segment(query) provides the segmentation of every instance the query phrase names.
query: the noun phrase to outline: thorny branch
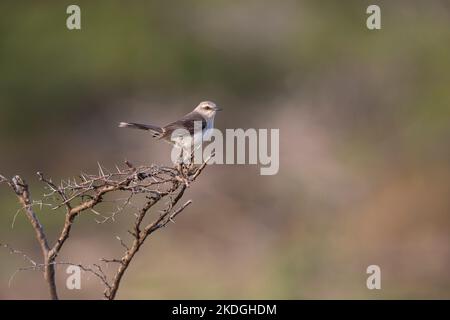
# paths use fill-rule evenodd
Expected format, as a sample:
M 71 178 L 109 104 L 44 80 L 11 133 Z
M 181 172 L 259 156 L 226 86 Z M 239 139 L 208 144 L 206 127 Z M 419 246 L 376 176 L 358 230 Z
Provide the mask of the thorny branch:
M 188 201 L 181 206 L 177 206 L 187 188 L 203 171 L 211 156 L 200 167 L 192 165 L 182 165 L 175 168 L 155 165 L 136 167 L 126 160 L 124 169 L 116 166 L 115 171 L 109 172 L 98 163 L 98 173 L 94 174 L 82 173 L 79 177 L 61 181 L 58 185 L 39 171 L 37 174 L 39 179 L 45 185 L 46 193 L 42 201 L 33 201 L 30 193 L 28 184 L 18 175 L 10 179 L 0 175 L 0 183 L 5 182 L 12 188 L 19 200 L 21 207 L 16 215 L 23 209 L 34 230 L 42 252 L 43 263 L 38 263 L 20 251 L 14 249 L 8 245 L 0 244 L 12 253 L 21 255 L 30 265 L 17 270 L 13 277 L 18 271 L 29 270 L 43 271 L 52 299 L 58 299 L 57 289 L 55 277 L 55 265 L 74 265 L 98 278 L 105 287 L 104 297 L 111 300 L 115 298 L 123 277 L 132 260 L 144 243 L 148 236 L 172 222 L 192 201 Z M 99 264 L 88 266 L 74 263 L 62 262 L 56 260 L 63 246 L 70 236 L 75 219 L 82 212 L 89 211 L 100 217 L 96 223 L 105 223 L 109 221 L 114 221 L 116 215 L 123 211 L 127 207 L 132 207 L 134 214 L 134 223 L 128 232 L 132 238 L 131 244 L 127 245 L 120 237 L 116 237 L 124 251 L 122 257 L 111 259 L 101 258 L 100 262 L 104 264 L 112 263 L 119 265 L 110 280 Z M 57 240 L 50 245 L 46 234 L 33 208 L 37 204 L 43 205 L 45 200 L 45 205 L 51 204 L 53 210 L 64 208 L 65 212 L 65 220 Z M 145 218 L 150 215 L 150 210 L 164 199 L 168 199 L 163 210 L 150 222 L 144 222 Z M 97 208 L 100 203 L 112 202 L 116 204 L 116 209 L 108 214 L 101 213 Z M 145 203 L 137 208 L 132 201 L 140 195 L 145 197 Z M 104 199 L 107 194 L 124 193 L 125 197 L 115 197 L 113 201 Z

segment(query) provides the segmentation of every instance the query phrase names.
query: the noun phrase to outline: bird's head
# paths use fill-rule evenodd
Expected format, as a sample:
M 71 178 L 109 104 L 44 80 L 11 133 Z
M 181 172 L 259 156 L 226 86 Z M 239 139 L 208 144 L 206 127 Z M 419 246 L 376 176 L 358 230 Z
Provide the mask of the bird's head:
M 195 108 L 195 112 L 196 111 L 202 115 L 205 119 L 209 119 L 214 117 L 215 116 L 217 111 L 221 111 L 222 109 L 220 108 L 214 103 L 210 101 L 203 101 Z

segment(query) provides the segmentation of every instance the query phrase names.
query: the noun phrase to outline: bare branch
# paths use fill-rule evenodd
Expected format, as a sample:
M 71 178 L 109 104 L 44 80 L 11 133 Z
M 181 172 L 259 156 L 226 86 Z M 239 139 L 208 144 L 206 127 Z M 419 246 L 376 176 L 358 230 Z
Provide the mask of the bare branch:
M 165 225 L 169 222 L 171 222 L 175 223 L 175 220 L 174 220 L 185 208 L 191 204 L 192 204 L 192 200 L 189 200 L 179 208 L 173 212 L 170 216 L 161 226 L 162 227 L 167 226 Z
M 4 244 L 0 243 L 0 246 L 5 248 L 9 250 L 10 254 L 14 254 L 22 256 L 23 259 L 28 262 L 34 266 L 38 265 L 37 264 L 36 262 L 27 255 L 21 251 L 17 250 L 13 248 L 9 245 L 8 244 Z
M 50 289 L 50 295 L 52 299 L 57 299 L 55 276 L 55 265 L 75 265 L 99 278 L 105 287 L 104 296 L 108 299 L 115 298 L 125 272 L 136 254 L 142 246 L 149 235 L 171 222 L 192 203 L 191 199 L 176 209 L 178 203 L 182 198 L 187 187 L 202 173 L 210 157 L 198 168 L 192 164 L 184 165 L 174 168 L 154 165 L 136 167 L 128 161 L 125 162 L 126 167 L 122 168 L 117 167 L 111 173 L 98 162 L 98 174 L 81 173 L 78 178 L 68 178 L 57 185 L 47 178 L 42 173 L 38 172 L 39 180 L 43 182 L 48 193 L 43 196 L 46 201 L 32 201 L 27 183 L 17 176 L 10 180 L 0 175 L 0 182 L 6 182 L 14 191 L 22 205 L 16 215 L 23 209 L 35 231 L 36 237 L 41 247 L 43 263 L 36 263 L 31 259 L 27 259 L 29 266 L 18 269 L 13 276 L 19 271 L 28 270 L 43 270 L 45 278 Z M 104 264 L 114 263 L 118 266 L 110 283 L 100 264 L 94 264 L 90 267 L 56 260 L 63 246 L 70 236 L 76 217 L 83 212 L 90 211 L 102 218 L 97 223 L 104 223 L 108 221 L 115 221 L 115 216 L 126 208 L 134 210 L 134 223 L 128 232 L 131 236 L 130 245 L 126 244 L 120 237 L 115 236 L 124 250 L 122 257 L 110 259 L 103 258 L 99 260 Z M 41 224 L 32 207 L 37 206 L 51 205 L 53 209 L 66 208 L 64 223 L 57 239 L 51 246 Z M 164 199 L 168 200 L 164 209 L 149 223 L 144 223 L 152 207 Z M 116 208 L 108 212 L 97 207 L 100 203 L 111 202 Z M 140 195 L 145 196 L 146 200 L 142 206 L 134 207 L 133 200 Z M 105 195 L 122 193 L 126 196 L 116 197 L 112 200 L 105 200 Z M 25 260 L 26 255 L 3 244 L 13 253 L 22 254 Z
M 25 181 L 18 176 L 14 176 L 8 183 L 12 188 L 16 194 L 24 210 L 26 215 L 35 231 L 36 237 L 40 245 L 43 257 L 46 262 L 46 266 L 44 272 L 44 276 L 48 284 L 51 298 L 54 299 L 58 299 L 57 293 L 56 291 L 55 274 L 54 266 L 49 264 L 49 252 L 50 248 L 43 228 L 40 222 L 32 208 L 32 203 L 31 197 L 28 186 Z

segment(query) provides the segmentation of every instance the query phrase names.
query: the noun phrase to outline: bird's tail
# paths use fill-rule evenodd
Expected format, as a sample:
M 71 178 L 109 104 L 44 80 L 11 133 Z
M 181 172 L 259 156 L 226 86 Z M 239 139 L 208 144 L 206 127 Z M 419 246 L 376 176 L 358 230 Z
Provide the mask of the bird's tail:
M 124 122 L 120 122 L 119 125 L 119 127 L 124 128 L 130 128 L 144 130 L 151 131 L 153 135 L 153 137 L 157 137 L 158 138 L 162 136 L 164 132 L 163 128 L 157 126 L 146 124 L 130 123 Z

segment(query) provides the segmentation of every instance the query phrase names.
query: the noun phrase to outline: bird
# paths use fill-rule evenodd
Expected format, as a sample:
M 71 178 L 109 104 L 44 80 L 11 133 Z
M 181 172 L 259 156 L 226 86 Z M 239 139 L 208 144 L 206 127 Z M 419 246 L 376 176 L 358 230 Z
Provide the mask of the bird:
M 159 126 L 151 124 L 145 124 L 129 122 L 120 122 L 118 127 L 125 128 L 129 128 L 150 131 L 153 137 L 170 143 L 185 150 L 198 145 L 210 136 L 214 127 L 214 120 L 217 112 L 223 110 L 213 102 L 211 101 L 201 101 L 195 109 L 181 118 L 164 126 Z M 195 132 L 196 126 L 194 126 L 197 122 L 197 128 L 201 128 L 201 132 Z

